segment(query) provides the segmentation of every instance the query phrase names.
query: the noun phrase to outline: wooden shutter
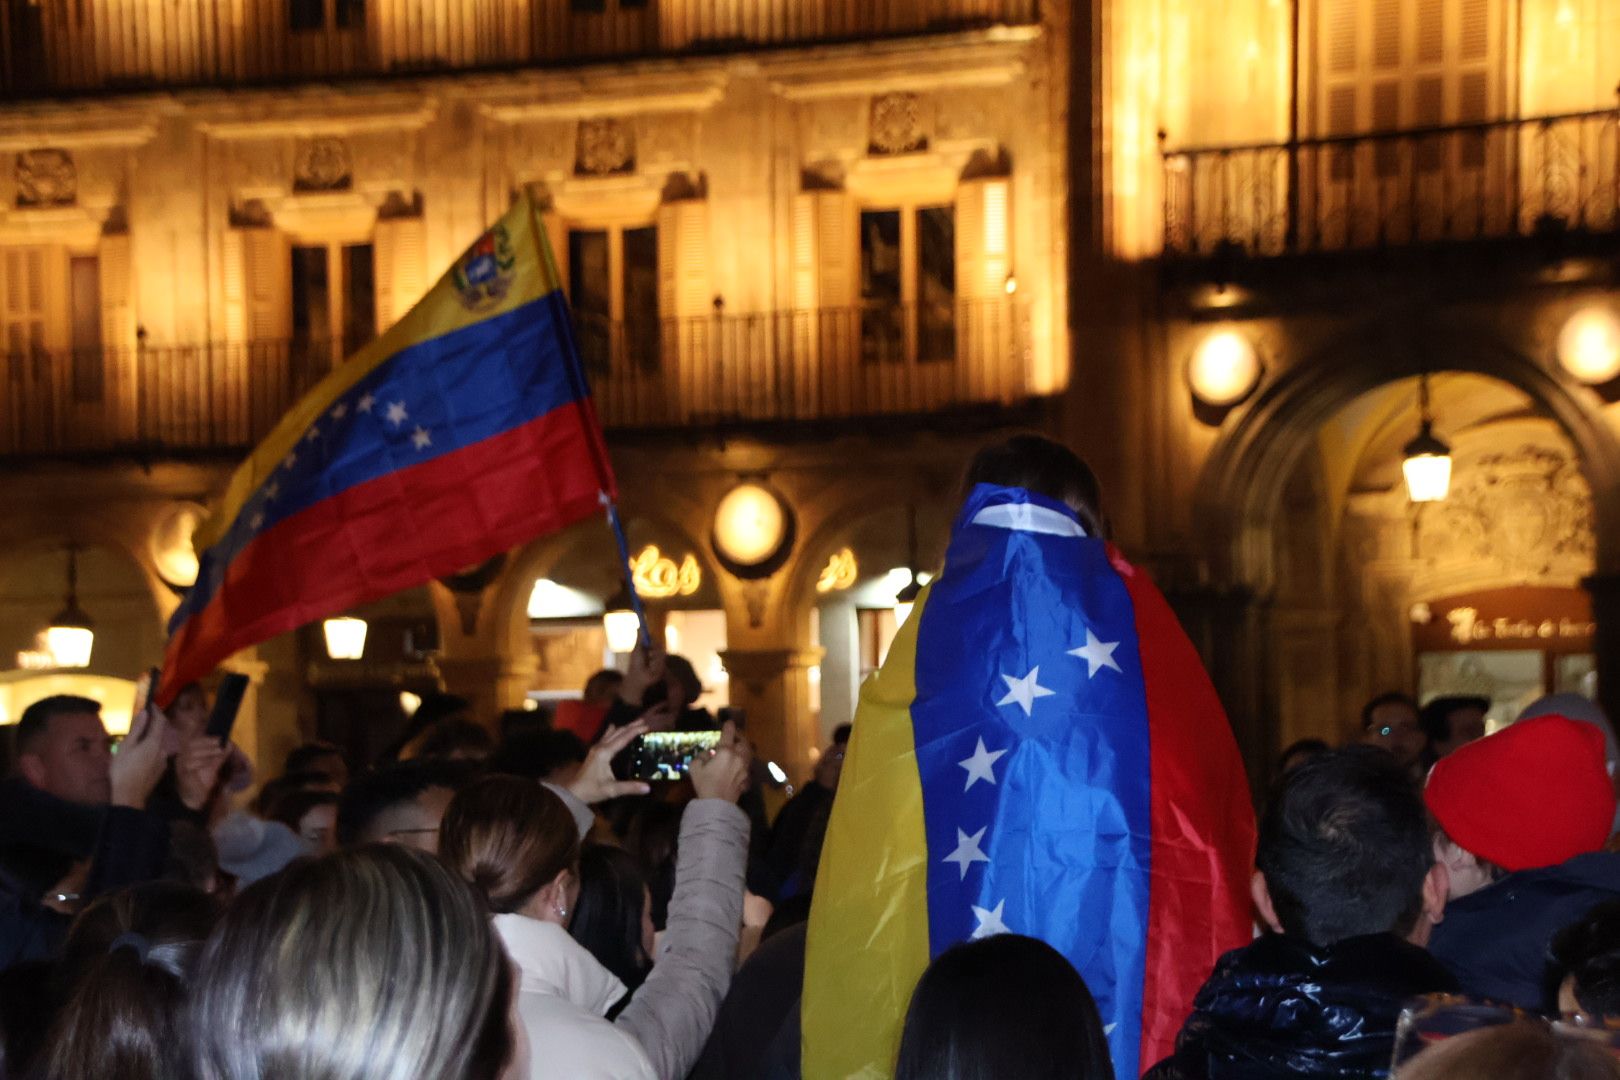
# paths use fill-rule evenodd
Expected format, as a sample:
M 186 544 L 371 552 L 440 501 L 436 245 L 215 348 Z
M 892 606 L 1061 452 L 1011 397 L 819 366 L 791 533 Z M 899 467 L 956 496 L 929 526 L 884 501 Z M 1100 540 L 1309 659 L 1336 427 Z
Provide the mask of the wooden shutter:
M 28 356 L 47 348 L 46 255 L 45 249 L 39 247 L 12 248 L 4 252 L 3 279 L 3 306 L 0 310 L 0 349 L 11 356 Z
M 100 290 L 102 310 L 102 344 L 110 358 L 117 364 L 132 351 L 135 339 L 135 325 L 131 273 L 131 242 L 128 233 L 103 235 L 99 251 Z
M 663 204 L 658 211 L 657 225 L 658 231 L 660 295 L 660 317 L 664 319 L 686 319 L 710 315 L 712 298 L 708 256 L 708 208 L 706 200 L 694 199 Z
M 1009 182 L 1004 178 L 989 178 L 961 182 L 956 201 L 957 292 L 964 300 L 986 300 L 1004 296 L 1005 283 L 1011 268 L 1010 247 Z
M 423 221 L 417 217 L 379 219 L 374 234 L 377 327 L 379 332 L 384 332 L 402 318 L 421 297 L 425 289 L 425 247 Z
M 291 338 L 291 258 L 289 244 L 284 234 L 273 228 L 241 229 L 244 273 L 244 297 L 247 339 L 254 342 L 279 343 Z

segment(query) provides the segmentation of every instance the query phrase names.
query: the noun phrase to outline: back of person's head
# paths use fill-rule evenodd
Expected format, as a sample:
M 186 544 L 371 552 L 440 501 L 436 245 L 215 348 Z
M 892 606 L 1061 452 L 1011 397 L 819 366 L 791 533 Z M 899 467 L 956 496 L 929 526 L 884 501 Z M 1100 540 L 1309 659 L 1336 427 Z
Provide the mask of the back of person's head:
M 210 832 L 199 823 L 183 820 L 175 820 L 170 822 L 170 843 L 164 871 L 165 879 L 192 886 L 205 893 L 216 896 L 222 891 L 218 849 Z
M 583 741 L 574 732 L 544 729 L 511 735 L 488 760 L 489 772 L 545 781 L 559 771 L 583 763 L 587 756 L 587 749 Z
M 587 704 L 600 707 L 606 707 L 611 705 L 624 680 L 624 673 L 613 669 L 602 669 L 593 674 L 585 683 L 582 693 L 582 700 Z
M 1550 943 L 1545 1006 L 1552 1013 L 1566 1012 L 1571 1002 L 1586 1015 L 1620 1020 L 1620 901 L 1608 901 L 1593 908 L 1578 921 L 1560 931 Z
M 1453 713 L 1466 709 L 1476 709 L 1482 713 L 1488 712 L 1491 705 L 1490 698 L 1468 695 L 1451 695 L 1433 698 L 1419 709 L 1419 720 L 1424 732 L 1432 742 L 1445 742 L 1452 738 L 1450 718 Z
M 1354 936 L 1390 932 L 1406 936 L 1422 914 L 1424 885 L 1434 860 L 1423 802 L 1411 780 L 1391 756 L 1373 747 L 1356 746 L 1316 756 L 1282 778 L 1260 824 L 1256 861 L 1283 932 L 1323 947 Z
M 320 773 L 341 782 L 348 771 L 342 753 L 336 746 L 322 742 L 313 742 L 300 745 L 288 753 L 283 771 L 286 775 L 309 773 Z
M 1108 532 L 1102 505 L 1101 487 L 1091 468 L 1070 449 L 1043 436 L 1030 433 L 1016 435 L 980 450 L 970 462 L 963 483 L 964 498 L 978 483 L 1021 488 L 1062 503 L 1074 511 L 1090 536 L 1107 538 Z
M 430 760 L 390 764 L 353 779 L 340 796 L 336 822 L 337 844 L 346 847 L 384 839 L 394 826 L 392 819 L 432 788 L 442 788 L 452 791 L 458 790 L 472 779 L 472 769 L 464 763 Z
M 264 816 L 267 820 L 280 822 L 296 833 L 308 839 L 314 839 L 305 835 L 303 824 L 306 817 L 311 811 L 324 807 L 336 807 L 340 797 L 329 792 L 304 789 L 285 792 L 265 806 Z
M 539 891 L 578 864 L 580 848 L 578 828 L 563 800 L 541 785 L 515 776 L 487 776 L 462 789 L 450 803 L 441 828 L 440 857 L 484 899 L 491 914 L 519 912 Z
M 903 1030 L 894 1080 L 1093 1080 L 1114 1080 L 1104 1033 L 1092 995 L 1072 965 L 1051 946 L 1032 938 L 1007 934 L 955 946 L 940 955 L 924 973 L 913 994 Z
M 1394 1072 L 1395 1080 L 1620 1080 L 1620 1060 L 1600 1044 L 1574 1034 L 1557 1034 L 1545 1023 L 1522 1021 L 1472 1031 L 1436 1042 Z
M 649 889 L 642 869 L 634 856 L 615 846 L 594 844 L 585 846 L 579 858 L 579 889 L 569 933 L 632 991 L 644 980 L 652 961 L 647 934 L 651 930 Z
M 107 1077 L 122 1080 L 165 1080 L 185 1074 L 183 1013 L 194 962 L 219 913 L 213 900 L 197 889 L 176 883 L 154 882 L 104 897 L 86 908 L 73 925 L 54 981 L 64 1004 L 51 1029 L 36 1075 L 47 1080 L 78 1080 L 85 1077 Z
M 852 732 L 852 724 L 846 722 L 836 726 L 832 734 L 832 744 L 841 746 L 845 745 L 849 742 Z
M 1504 729 L 1461 747 L 1434 764 L 1426 783 L 1423 796 L 1430 812 L 1451 843 L 1478 859 L 1511 872 L 1555 866 L 1577 856 L 1599 851 L 1611 835 L 1616 809 L 1616 793 L 1606 767 L 1604 738 L 1593 725 L 1556 715 L 1546 715 L 1517 722 Z
M 686 657 L 676 654 L 668 654 L 665 659 L 666 678 L 674 680 L 679 685 L 686 704 L 689 706 L 703 695 L 703 687 L 694 667 Z
M 1291 744 L 1279 755 L 1277 770 L 1279 775 L 1285 774 L 1307 761 L 1328 752 L 1331 748 L 1327 742 L 1319 738 L 1307 737 L 1298 740 Z
M 189 1014 L 195 1080 L 417 1080 L 496 1080 L 514 1053 L 514 1038 L 509 1023 L 512 983 L 507 958 L 477 900 L 461 882 L 433 857 L 396 845 L 373 845 L 299 862 L 243 891 L 209 940 L 199 961 Z
M 489 731 L 481 725 L 463 718 L 451 718 L 440 721 L 424 732 L 405 752 L 410 758 L 426 760 L 451 760 L 484 761 L 494 749 L 494 741 Z

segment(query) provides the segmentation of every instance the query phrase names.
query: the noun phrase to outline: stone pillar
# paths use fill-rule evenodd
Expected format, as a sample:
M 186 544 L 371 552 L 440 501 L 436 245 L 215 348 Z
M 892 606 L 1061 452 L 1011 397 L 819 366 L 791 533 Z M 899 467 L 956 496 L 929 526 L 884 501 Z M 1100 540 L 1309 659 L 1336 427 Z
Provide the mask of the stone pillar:
M 1582 583 L 1590 595 L 1595 628 L 1594 639 L 1594 657 L 1598 683 L 1598 700 L 1613 726 L 1620 717 L 1620 574 L 1595 574 Z
M 860 680 L 859 625 L 854 601 L 842 596 L 820 608 L 820 640 L 825 653 L 821 666 L 821 690 L 820 743 L 830 741 L 831 732 L 840 724 L 853 721 Z
M 811 750 L 818 746 L 821 737 L 809 708 L 809 669 L 820 662 L 822 649 L 767 648 L 763 649 L 728 649 L 721 657 L 729 674 L 732 705 L 747 710 L 747 733 L 764 759 L 777 762 L 796 783 L 803 782 L 812 769 Z
M 1264 617 L 1263 606 L 1252 591 L 1241 587 L 1206 587 L 1179 591 L 1167 597 L 1202 658 L 1224 708 L 1242 754 L 1252 791 L 1259 794 L 1268 782 L 1272 759 L 1277 750 L 1276 696 L 1269 684 L 1272 670 L 1264 637 L 1269 621 Z

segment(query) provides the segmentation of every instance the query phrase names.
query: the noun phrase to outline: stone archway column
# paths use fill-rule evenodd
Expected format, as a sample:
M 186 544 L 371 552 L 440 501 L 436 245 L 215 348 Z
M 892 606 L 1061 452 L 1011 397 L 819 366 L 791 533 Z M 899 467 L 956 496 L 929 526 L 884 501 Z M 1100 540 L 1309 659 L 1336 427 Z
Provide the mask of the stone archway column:
M 720 656 L 729 674 L 732 705 L 747 710 L 747 734 L 765 760 L 778 762 L 795 785 L 806 782 L 814 765 L 809 752 L 819 744 L 819 731 L 810 707 L 809 670 L 822 660 L 822 648 L 790 648 L 728 649 Z
M 1620 573 L 1600 573 L 1587 578 L 1583 583 L 1590 596 L 1595 627 L 1594 640 L 1594 658 L 1598 681 L 1598 700 L 1608 717 L 1612 729 L 1620 715 Z

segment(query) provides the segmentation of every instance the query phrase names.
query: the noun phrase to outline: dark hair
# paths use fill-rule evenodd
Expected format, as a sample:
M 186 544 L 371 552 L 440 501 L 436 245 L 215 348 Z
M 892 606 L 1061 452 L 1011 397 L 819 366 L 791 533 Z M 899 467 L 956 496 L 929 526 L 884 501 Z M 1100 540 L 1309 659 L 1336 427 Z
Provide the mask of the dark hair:
M 311 771 L 298 771 L 271 779 L 264 784 L 253 802 L 253 810 L 261 815 L 267 815 L 270 808 L 283 798 L 293 793 L 329 788 L 337 779 L 325 772 Z
M 512 990 L 510 963 L 484 911 L 471 891 L 435 858 L 401 845 L 376 844 L 295 863 L 248 888 L 230 908 L 200 954 L 189 1014 L 192 1074 L 198 1080 L 259 1080 L 266 1077 L 314 1078 L 423 1076 L 443 1080 L 497 1080 L 513 1053 L 513 1038 L 508 1019 Z
M 462 789 L 448 806 L 440 830 L 440 855 L 444 862 L 479 894 L 493 914 L 515 913 L 562 873 L 578 864 L 580 849 L 578 825 L 562 800 L 542 785 L 515 776 L 488 776 Z
M 691 662 L 686 658 L 677 654 L 669 654 L 665 660 L 666 677 L 671 678 L 680 683 L 685 693 L 689 707 L 703 692 L 703 686 Z
M 58 716 L 86 713 L 100 717 L 101 704 L 92 699 L 71 695 L 53 695 L 35 702 L 26 708 L 18 721 L 13 738 L 14 753 L 19 756 L 31 752 L 37 741 L 48 732 L 50 721 Z
M 413 755 L 418 759 L 450 759 L 459 754 L 470 754 L 480 759 L 488 756 L 494 748 L 494 740 L 486 728 L 471 721 L 459 719 L 447 719 L 439 722 L 424 733 Z
M 583 741 L 571 731 L 556 731 L 550 729 L 514 734 L 503 742 L 488 762 L 489 772 L 523 777 L 535 780 L 544 780 L 559 768 L 584 762 L 587 756 L 587 749 Z
M 606 845 L 587 845 L 580 854 L 578 876 L 580 888 L 569 933 L 630 990 L 635 990 L 644 980 L 652 962 L 642 949 L 642 920 L 644 909 L 650 902 L 645 875 L 636 859 L 622 848 Z
M 551 730 L 552 716 L 549 711 L 541 709 L 508 709 L 501 712 L 498 722 L 501 741 L 508 740 L 518 735 L 525 735 L 539 731 Z
M 344 756 L 337 747 L 324 742 L 314 742 L 301 745 L 289 752 L 286 758 L 283 773 L 288 775 L 316 773 L 326 774 L 319 764 L 323 759 L 335 757 L 341 760 Z M 331 780 L 337 778 L 327 774 Z
M 1028 433 L 1016 435 L 981 449 L 970 462 L 963 483 L 964 499 L 978 483 L 1022 488 L 1062 503 L 1074 511 L 1090 536 L 1104 538 L 1108 536 L 1107 522 L 1102 509 L 1101 487 L 1091 468 L 1069 448 L 1041 435 Z
M 609 668 L 596 671 L 586 682 L 582 690 L 582 698 L 588 700 L 598 695 L 616 693 L 618 688 L 624 682 L 624 674 L 616 669 Z
M 1551 941 L 1545 987 L 1548 1012 L 1557 1015 L 1560 989 L 1566 978 L 1573 977 L 1575 998 L 1586 1013 L 1607 1018 L 1620 1018 L 1620 900 L 1611 900 L 1593 907 L 1578 921 L 1560 931 Z
M 1324 739 L 1308 737 L 1297 740 L 1282 751 L 1278 758 L 1277 773 L 1281 775 L 1289 771 L 1289 761 L 1296 757 L 1303 757 L 1308 760 L 1329 751 L 1331 747 Z
M 352 846 L 360 842 L 373 822 L 384 813 L 400 805 L 411 802 L 433 787 L 458 790 L 470 781 L 475 771 L 464 763 L 433 760 L 418 760 L 388 765 L 353 779 L 339 797 L 336 825 L 337 842 L 341 846 Z
M 1114 1074 L 1096 1005 L 1081 976 L 1061 954 L 1042 941 L 1018 935 L 1003 934 L 955 946 L 938 956 L 924 973 L 913 994 L 902 1033 L 894 1080 L 1000 1080 L 1015 1076 L 1025 1080 L 1113 1080 Z
M 832 742 L 836 745 L 844 745 L 849 742 L 852 732 L 852 724 L 848 723 L 843 723 L 834 728 L 832 735 Z
M 1492 703 L 1489 698 L 1466 695 L 1441 696 L 1431 700 L 1418 711 L 1420 725 L 1430 740 L 1443 741 L 1451 738 L 1450 719 L 1452 713 L 1465 709 L 1476 708 L 1482 712 L 1488 712 Z
M 393 741 L 385 748 L 380 756 L 380 761 L 389 762 L 397 760 L 406 747 L 428 729 L 441 720 L 453 717 L 468 710 L 471 704 L 467 699 L 454 695 L 436 692 L 423 695 L 418 708 L 407 717 L 404 727 Z
M 209 831 L 197 822 L 180 819 L 169 822 L 169 847 L 164 872 L 167 879 L 194 887 L 205 892 L 216 892 L 220 883 L 220 871 L 217 848 Z
M 1373 713 L 1378 709 L 1388 705 L 1398 704 L 1405 705 L 1415 713 L 1419 712 L 1417 704 L 1408 694 L 1397 691 L 1390 691 L 1377 695 L 1364 705 L 1361 712 L 1361 723 L 1364 731 L 1371 728 Z
M 1260 823 L 1256 867 L 1264 877 L 1282 930 L 1322 948 L 1354 936 L 1388 932 L 1407 934 L 1422 911 L 1424 879 L 1435 862 L 1425 810 L 1419 790 L 1389 754 L 1376 747 L 1355 746 L 1317 756 L 1284 776 Z
M 77 1080 L 82 1077 L 109 1077 L 121 1080 L 163 1080 L 184 1074 L 185 1056 L 182 1017 L 190 976 L 197 956 L 219 913 L 215 901 L 197 889 L 175 883 L 154 881 L 97 900 L 75 920 L 54 980 L 65 1006 L 52 1025 L 37 1075 L 45 1080 Z
M 311 811 L 319 807 L 338 804 L 339 797 L 329 792 L 306 790 L 296 790 L 283 793 L 274 802 L 267 805 L 264 817 L 284 824 L 296 834 L 302 835 L 299 822 Z

